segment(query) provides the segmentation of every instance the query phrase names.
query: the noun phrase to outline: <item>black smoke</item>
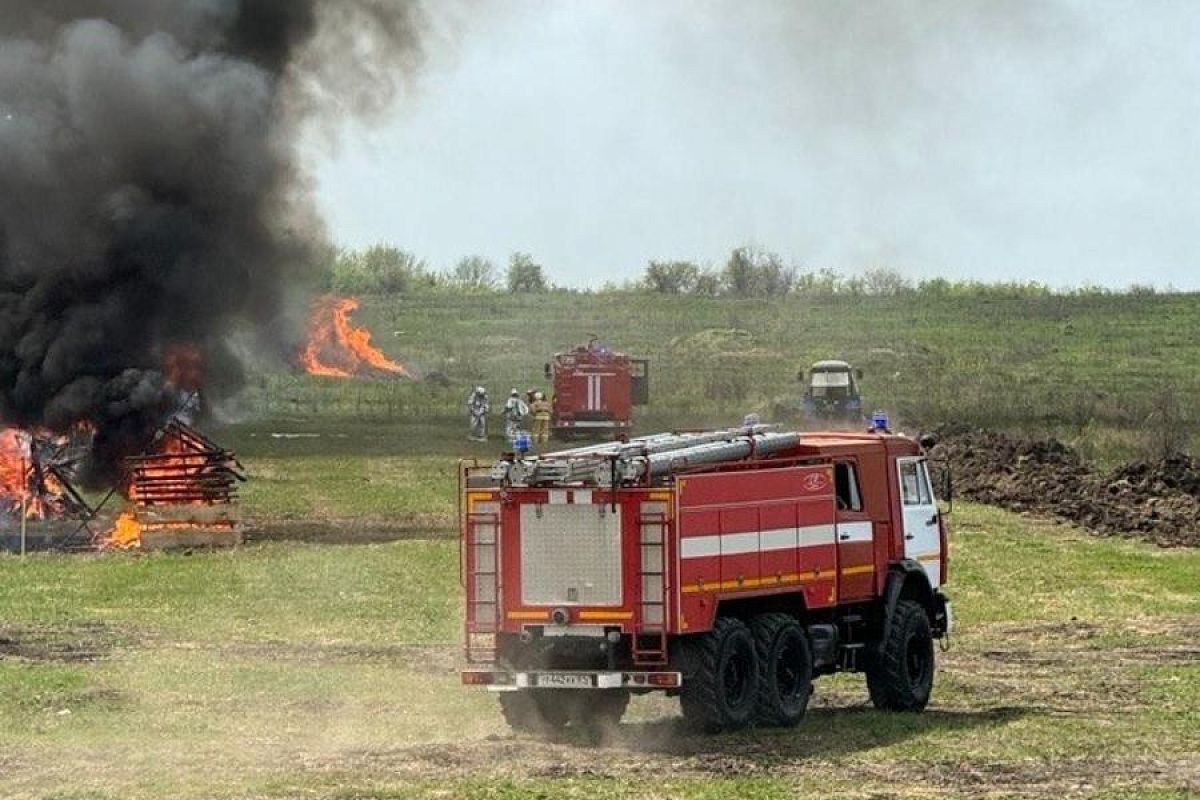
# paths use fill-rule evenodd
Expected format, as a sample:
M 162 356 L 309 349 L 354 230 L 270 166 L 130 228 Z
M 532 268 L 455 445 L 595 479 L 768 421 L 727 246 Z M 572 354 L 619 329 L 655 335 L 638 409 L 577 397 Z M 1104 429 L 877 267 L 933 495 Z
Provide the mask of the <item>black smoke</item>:
M 289 301 L 310 282 L 327 244 L 296 145 L 307 125 L 383 109 L 420 58 L 421 10 L 405 0 L 5 0 L 0 19 L 0 423 L 65 430 L 84 420 L 97 427 L 97 463 L 111 469 L 119 456 L 139 449 L 180 399 L 164 367 L 180 348 L 199 353 L 204 395 L 215 400 L 240 386 L 243 371 L 230 344 L 231 333 L 251 330 L 264 346 L 292 352 Z

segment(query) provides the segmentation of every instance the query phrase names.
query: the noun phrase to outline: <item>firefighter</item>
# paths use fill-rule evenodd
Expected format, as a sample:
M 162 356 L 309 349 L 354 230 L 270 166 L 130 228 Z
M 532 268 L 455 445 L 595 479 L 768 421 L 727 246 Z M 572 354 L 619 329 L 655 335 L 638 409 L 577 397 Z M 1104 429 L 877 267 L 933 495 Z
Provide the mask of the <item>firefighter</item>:
M 508 439 L 513 439 L 521 429 L 521 424 L 529 412 L 528 406 L 521 398 L 517 389 L 513 388 L 503 410 L 503 415 L 506 426 L 505 434 Z
M 535 392 L 533 401 L 530 408 L 533 418 L 533 437 L 535 445 L 539 446 L 549 442 L 552 405 L 544 396 L 542 392 Z
M 491 411 L 486 389 L 481 386 L 477 386 L 468 398 L 467 407 L 470 430 L 469 437 L 470 441 L 487 441 L 487 414 Z

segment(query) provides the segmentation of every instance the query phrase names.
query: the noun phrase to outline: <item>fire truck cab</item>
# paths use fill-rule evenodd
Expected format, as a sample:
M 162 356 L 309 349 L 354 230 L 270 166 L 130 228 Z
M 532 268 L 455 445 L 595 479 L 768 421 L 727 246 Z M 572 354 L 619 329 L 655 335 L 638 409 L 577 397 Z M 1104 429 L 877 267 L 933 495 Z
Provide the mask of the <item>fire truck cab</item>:
M 633 407 L 647 404 L 649 400 L 649 362 L 611 350 L 594 337 L 586 344 L 565 353 L 556 354 L 552 362 L 545 364 L 545 376 L 552 386 L 552 431 L 556 438 L 565 439 L 599 435 L 627 433 L 633 426 Z
M 951 632 L 951 606 L 943 591 L 947 578 L 946 526 L 934 496 L 923 450 L 913 439 L 884 432 L 782 432 L 757 426 L 704 433 L 664 434 L 530 458 L 508 454 L 493 466 L 464 465 L 461 474 L 462 571 L 466 596 L 466 669 L 462 682 L 495 691 L 510 726 L 528 732 L 616 723 L 633 693 L 663 691 L 679 696 L 685 720 L 706 731 L 731 730 L 750 725 L 796 725 L 805 713 L 814 677 L 840 671 L 864 672 L 871 700 L 880 709 L 921 711 L 929 700 L 934 678 L 934 641 Z

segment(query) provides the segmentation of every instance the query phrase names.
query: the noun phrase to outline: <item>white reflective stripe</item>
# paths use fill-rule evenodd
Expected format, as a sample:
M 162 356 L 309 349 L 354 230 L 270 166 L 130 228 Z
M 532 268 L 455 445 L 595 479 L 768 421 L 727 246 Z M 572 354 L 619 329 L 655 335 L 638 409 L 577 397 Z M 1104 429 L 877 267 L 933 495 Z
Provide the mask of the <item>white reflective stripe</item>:
M 869 521 L 862 522 L 853 522 L 841 523 L 837 524 L 838 542 L 843 543 L 868 542 L 873 540 L 873 524 Z
M 592 374 L 587 376 L 588 388 L 588 393 L 587 406 L 588 410 L 600 410 L 600 381 L 601 379 L 599 375 Z
M 592 490 L 575 490 L 573 494 L 573 499 L 575 503 L 584 504 L 590 504 L 593 502 L 592 497 Z
M 745 553 L 778 551 L 802 547 L 828 545 L 834 543 L 834 525 L 829 525 L 802 526 L 799 530 L 792 528 L 776 529 L 759 532 L 737 533 L 718 535 L 684 537 L 680 539 L 680 558 L 713 557 L 723 555 L 736 555 Z
M 720 535 L 712 536 L 686 537 L 680 539 L 680 558 L 694 558 L 720 556 Z
M 549 493 L 549 498 L 548 502 L 553 505 L 566 504 L 568 503 L 567 494 L 567 490 L 551 490 Z
M 824 545 L 834 544 L 835 540 L 835 526 L 831 524 L 826 525 L 806 526 L 799 529 L 799 543 L 801 547 Z
M 750 532 L 748 533 L 736 533 L 720 535 L 720 551 L 722 556 L 737 555 L 759 552 L 759 532 Z
M 778 530 L 762 531 L 760 545 L 760 550 L 767 551 L 794 549 L 797 545 L 798 538 L 796 529 L 782 529 Z

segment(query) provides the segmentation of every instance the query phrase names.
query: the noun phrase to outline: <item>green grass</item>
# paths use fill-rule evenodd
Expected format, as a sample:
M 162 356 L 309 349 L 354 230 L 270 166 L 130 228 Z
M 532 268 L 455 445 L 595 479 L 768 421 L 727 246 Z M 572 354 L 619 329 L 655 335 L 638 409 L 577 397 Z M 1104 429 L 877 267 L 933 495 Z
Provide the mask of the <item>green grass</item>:
M 624 798 L 816 798 L 839 792 L 854 796 L 1062 795 L 1065 786 L 1092 786 L 1082 795 L 1176 797 L 1200 767 L 1199 675 L 1193 646 L 1200 629 L 1200 553 L 1110 539 L 963 503 L 953 516 L 952 594 L 960 629 L 942 664 L 934 705 L 923 715 L 888 715 L 866 710 L 861 678 L 850 675 L 820 680 L 810 716 L 796 731 L 757 731 L 718 737 L 687 737 L 674 728 L 678 708 L 666 698 L 638 698 L 615 741 L 597 750 L 580 742 L 546 743 L 509 737 L 489 696 L 459 687 L 456 674 L 460 612 L 456 544 L 448 539 L 340 547 L 274 542 L 218 553 L 0 558 L 0 633 L 11 655 L 0 660 L 0 763 L 5 797 Z
M 681 297 L 627 293 L 470 296 L 435 294 L 365 298 L 356 320 L 370 328 L 389 355 L 409 362 L 432 379 L 418 383 L 328 380 L 268 372 L 254 378 L 244 405 L 258 414 L 291 421 L 460 421 L 468 388 L 481 382 L 495 393 L 542 384 L 542 366 L 551 355 L 601 334 L 616 348 L 652 359 L 652 404 L 641 416 L 646 428 L 737 421 L 749 410 L 777 418 L 797 400 L 796 370 L 822 357 L 844 357 L 864 369 L 868 405 L 888 409 L 899 417 L 929 423 L 953 421 L 1063 436 L 1106 462 L 1138 454 L 1149 446 L 1143 429 L 1160 419 L 1163 398 L 1192 396 L 1199 389 L 1200 341 L 1190 334 L 1200 323 L 1200 294 L 1012 297 L 998 295 L 866 297 L 797 297 L 769 300 Z M 1191 419 L 1184 404 L 1169 413 Z M 1189 441 L 1188 425 L 1180 424 L 1176 433 Z

